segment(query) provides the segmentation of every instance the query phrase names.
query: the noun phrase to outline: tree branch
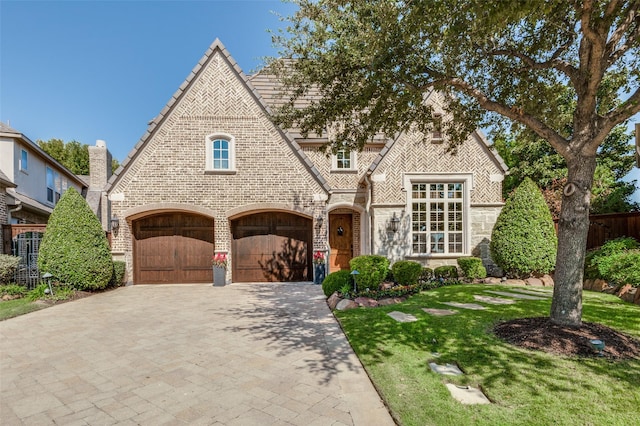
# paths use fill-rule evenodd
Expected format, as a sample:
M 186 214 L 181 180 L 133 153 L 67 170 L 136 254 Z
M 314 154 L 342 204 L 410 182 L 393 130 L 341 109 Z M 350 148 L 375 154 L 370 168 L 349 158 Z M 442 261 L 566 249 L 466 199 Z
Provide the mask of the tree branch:
M 616 127 L 614 126 L 621 123 L 640 111 L 640 88 L 638 88 L 628 99 L 621 104 L 614 110 L 605 116 L 612 124 L 611 128 Z
M 565 44 L 561 46 L 554 52 L 549 60 L 542 62 L 538 62 L 529 56 L 521 52 L 511 49 L 497 49 L 487 52 L 494 56 L 499 56 L 503 55 L 515 57 L 521 60 L 532 70 L 549 69 L 551 68 L 556 69 L 562 72 L 573 81 L 578 70 L 566 61 L 557 58 L 572 44 L 573 39 L 569 39 Z
M 640 7 L 640 3 L 633 3 L 630 7 L 624 19 L 612 34 L 606 46 L 606 52 L 609 59 L 608 62 L 608 66 L 614 63 L 622 56 L 623 56 L 630 47 L 630 41 L 638 39 L 640 36 L 640 14 L 637 12 Z M 624 34 L 635 21 L 636 25 L 634 29 L 627 37 L 627 42 L 618 47 L 618 45 Z

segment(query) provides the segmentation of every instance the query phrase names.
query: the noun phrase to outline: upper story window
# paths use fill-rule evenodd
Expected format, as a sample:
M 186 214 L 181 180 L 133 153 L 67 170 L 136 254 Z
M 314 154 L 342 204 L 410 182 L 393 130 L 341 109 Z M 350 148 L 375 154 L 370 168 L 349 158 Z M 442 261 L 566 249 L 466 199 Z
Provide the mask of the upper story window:
M 28 152 L 22 148 L 21 153 L 19 169 L 24 172 L 28 171 Z
M 354 152 L 346 149 L 341 149 L 336 152 L 336 154 L 332 155 L 332 170 L 337 171 L 350 171 L 357 170 L 356 161 L 356 157 Z
M 432 133 L 431 138 L 433 142 L 442 142 L 443 140 L 442 121 L 442 115 L 438 114 L 436 114 L 433 118 L 433 129 Z
M 59 173 L 55 171 L 49 167 L 46 167 L 46 176 L 47 196 L 47 200 L 49 203 L 56 204 L 60 199 L 63 188 Z M 66 181 L 64 187 L 66 188 Z
M 235 171 L 235 140 L 232 136 L 224 134 L 215 134 L 207 137 L 206 144 L 207 153 L 206 156 L 206 165 L 205 170 L 210 171 Z

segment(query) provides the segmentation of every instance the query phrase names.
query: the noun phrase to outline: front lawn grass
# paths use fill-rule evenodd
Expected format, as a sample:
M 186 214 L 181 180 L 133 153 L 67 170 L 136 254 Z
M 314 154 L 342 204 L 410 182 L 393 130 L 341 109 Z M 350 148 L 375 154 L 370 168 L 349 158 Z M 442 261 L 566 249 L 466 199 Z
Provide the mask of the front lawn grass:
M 439 303 L 447 301 L 479 303 L 473 299 L 474 294 L 491 295 L 486 290 L 510 291 L 514 287 L 479 285 L 458 285 L 419 293 L 401 304 L 375 308 L 363 308 L 335 313 L 347 337 L 396 420 L 402 425 L 593 425 L 598 424 L 619 425 L 636 424 L 639 418 L 640 396 L 640 360 L 612 361 L 602 358 L 571 358 L 521 349 L 497 339 L 490 331 L 495 323 L 521 317 L 548 316 L 551 300 L 518 300 L 514 305 L 485 305 L 488 309 L 479 311 L 455 308 Z M 640 307 L 623 302 L 615 296 L 584 291 L 583 300 L 583 321 L 600 323 L 640 339 Z M 493 403 L 489 405 L 463 405 L 452 398 L 444 383 L 479 386 Z M 443 376 L 430 371 L 429 362 L 441 364 L 456 363 L 465 372 L 465 376 Z M 418 318 L 417 322 L 399 323 L 386 315 L 393 310 L 411 314 Z M 421 310 L 428 307 L 458 310 L 459 314 L 440 317 L 432 316 Z
M 46 305 L 40 304 L 29 300 L 25 298 L 20 298 L 22 299 L 18 299 L 7 301 L 2 301 L 0 304 L 0 321 L 4 320 L 28 313 L 42 309 L 46 307 Z

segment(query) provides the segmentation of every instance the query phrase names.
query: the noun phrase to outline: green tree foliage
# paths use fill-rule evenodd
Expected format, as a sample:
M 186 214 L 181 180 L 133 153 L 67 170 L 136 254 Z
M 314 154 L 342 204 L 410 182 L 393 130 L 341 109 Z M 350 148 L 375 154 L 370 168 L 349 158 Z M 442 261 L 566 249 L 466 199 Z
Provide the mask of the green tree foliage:
M 511 123 L 526 127 L 545 140 L 567 163 L 567 182 L 559 223 L 559 242 L 551 320 L 557 324 L 577 326 L 581 323 L 582 274 L 589 221 L 590 199 L 599 148 L 612 130 L 640 111 L 640 3 L 636 0 L 534 0 L 523 2 L 505 1 L 435 0 L 399 1 L 377 0 L 295 0 L 300 8 L 288 19 L 289 25 L 283 33 L 274 35 L 275 41 L 282 47 L 278 56 L 287 60 L 273 60 L 270 66 L 280 77 L 286 90 L 282 108 L 276 112 L 275 121 L 285 127 L 298 126 L 303 134 L 322 133 L 331 128 L 329 149 L 360 149 L 375 135 L 381 132 L 391 137 L 410 128 L 429 132 L 436 121 L 432 107 L 426 101 L 434 89 L 443 95 L 446 114 L 441 127 L 452 151 L 477 127 Z
M 100 223 L 82 196 L 73 188 L 69 188 L 63 195 L 50 216 L 40 248 L 38 259 L 38 266 L 41 271 L 51 273 L 55 278 L 80 290 L 93 290 L 104 289 L 109 283 L 114 273 L 114 269 L 108 242 Z
M 490 247 L 492 257 L 495 262 L 509 276 L 521 278 L 526 278 L 536 274 L 543 274 L 551 272 L 555 266 L 557 241 L 553 221 L 548 208 L 540 191 L 531 179 L 526 178 L 506 202 L 497 220 L 492 233 Z
M 87 144 L 82 144 L 74 140 L 67 143 L 59 139 L 51 139 L 48 141 L 37 140 L 39 146 L 53 158 L 76 175 L 89 175 L 90 171 L 89 153 Z M 113 173 L 119 166 L 119 161 L 113 158 L 111 166 Z
M 352 271 L 357 270 L 359 274 L 354 277 L 357 287 L 357 291 L 368 289 L 376 290 L 384 280 L 386 278 L 389 267 L 389 261 L 386 257 L 378 255 L 362 255 L 351 259 L 349 263 Z

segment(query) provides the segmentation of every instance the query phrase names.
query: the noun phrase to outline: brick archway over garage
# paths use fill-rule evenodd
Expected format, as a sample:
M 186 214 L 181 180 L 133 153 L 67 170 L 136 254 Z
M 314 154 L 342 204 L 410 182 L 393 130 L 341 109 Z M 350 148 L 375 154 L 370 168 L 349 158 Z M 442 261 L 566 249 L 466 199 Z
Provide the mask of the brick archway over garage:
M 214 219 L 197 214 L 181 212 L 162 212 L 135 219 L 132 223 L 133 234 L 134 284 L 188 283 L 213 283 L 211 260 L 214 250 Z
M 232 240 L 232 272 L 233 282 L 279 282 L 310 281 L 312 277 L 312 240 L 313 236 L 312 219 L 291 213 L 279 211 L 273 211 L 250 214 L 231 220 Z

